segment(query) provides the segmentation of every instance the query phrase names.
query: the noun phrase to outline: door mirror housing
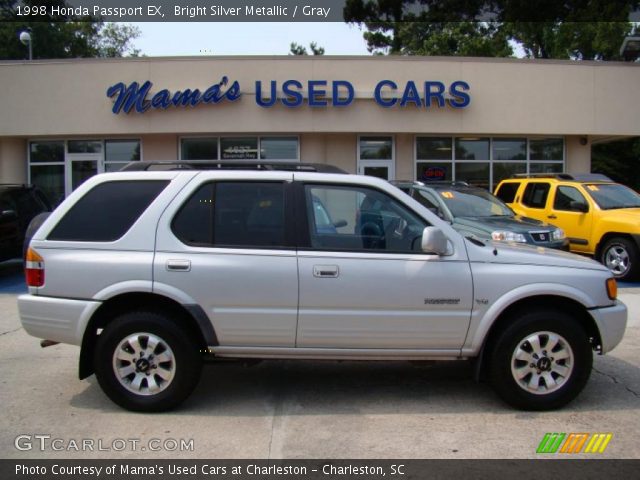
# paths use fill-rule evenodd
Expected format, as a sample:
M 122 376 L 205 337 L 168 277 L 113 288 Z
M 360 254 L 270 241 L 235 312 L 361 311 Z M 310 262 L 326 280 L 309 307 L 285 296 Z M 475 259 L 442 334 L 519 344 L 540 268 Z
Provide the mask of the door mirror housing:
M 576 211 L 584 213 L 586 213 L 590 210 L 587 204 L 583 202 L 577 201 L 571 201 L 569 205 L 569 206 L 572 211 Z
M 423 252 L 432 254 L 436 254 L 440 256 L 446 255 L 448 252 L 448 240 L 440 228 L 430 226 L 424 228 L 421 241 L 421 247 Z

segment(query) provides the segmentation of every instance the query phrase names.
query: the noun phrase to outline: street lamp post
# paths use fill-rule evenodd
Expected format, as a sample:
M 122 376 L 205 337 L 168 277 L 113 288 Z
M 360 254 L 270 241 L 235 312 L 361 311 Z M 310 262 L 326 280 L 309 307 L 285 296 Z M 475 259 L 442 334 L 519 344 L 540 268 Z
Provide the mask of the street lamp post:
M 29 30 L 25 30 L 20 33 L 19 38 L 21 42 L 25 45 L 28 45 L 29 51 L 29 60 L 33 60 L 32 49 L 32 39 L 31 34 Z

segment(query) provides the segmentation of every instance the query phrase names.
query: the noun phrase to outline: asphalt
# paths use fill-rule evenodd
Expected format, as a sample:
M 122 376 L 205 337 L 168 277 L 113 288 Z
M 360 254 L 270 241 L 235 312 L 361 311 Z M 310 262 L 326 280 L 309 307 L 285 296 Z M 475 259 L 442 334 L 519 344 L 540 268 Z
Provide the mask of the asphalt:
M 82 381 L 77 379 L 78 347 L 59 344 L 42 350 L 38 339 L 28 336 L 19 324 L 15 295 L 23 290 L 19 263 L 0 268 L 0 336 L 0 401 L 4 413 L 0 418 L 0 458 L 118 458 L 535 458 L 538 445 L 547 432 L 613 433 L 612 440 L 600 458 L 640 458 L 640 447 L 637 441 L 640 428 L 640 314 L 640 290 L 634 286 L 620 288 L 620 297 L 630 308 L 629 324 L 623 342 L 611 354 L 595 358 L 591 379 L 579 398 L 560 411 L 538 413 L 517 411 L 503 404 L 489 386 L 472 381 L 470 365 L 465 362 L 449 362 L 432 365 L 386 362 L 301 362 L 267 361 L 251 367 L 235 363 L 206 365 L 198 388 L 178 411 L 161 414 L 136 414 L 119 409 L 102 393 L 94 376 Z M 157 439 L 169 449 L 184 439 L 187 449 L 150 451 L 158 446 Z M 94 450 L 73 447 L 87 440 L 94 441 Z M 51 449 L 52 439 L 58 439 L 56 445 L 61 451 Z M 41 441 L 33 435 L 50 436 Z

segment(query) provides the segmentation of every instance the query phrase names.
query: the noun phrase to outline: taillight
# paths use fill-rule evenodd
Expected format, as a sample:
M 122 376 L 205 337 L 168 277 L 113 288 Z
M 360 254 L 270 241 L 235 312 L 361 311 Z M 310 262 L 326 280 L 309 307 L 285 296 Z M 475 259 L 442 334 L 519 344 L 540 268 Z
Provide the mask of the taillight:
M 29 247 L 25 259 L 25 274 L 27 286 L 32 287 L 43 287 L 45 280 L 45 273 L 44 260 L 36 251 Z

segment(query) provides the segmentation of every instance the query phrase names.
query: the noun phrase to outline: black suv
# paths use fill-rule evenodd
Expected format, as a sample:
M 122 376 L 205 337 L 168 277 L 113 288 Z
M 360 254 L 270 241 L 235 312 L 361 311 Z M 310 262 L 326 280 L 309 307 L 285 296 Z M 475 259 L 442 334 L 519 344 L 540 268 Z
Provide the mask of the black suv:
M 51 204 L 42 192 L 36 186 L 15 184 L 0 184 L 0 261 L 20 257 L 23 252 L 23 245 L 27 229 L 32 219 L 41 213 L 51 211 Z

